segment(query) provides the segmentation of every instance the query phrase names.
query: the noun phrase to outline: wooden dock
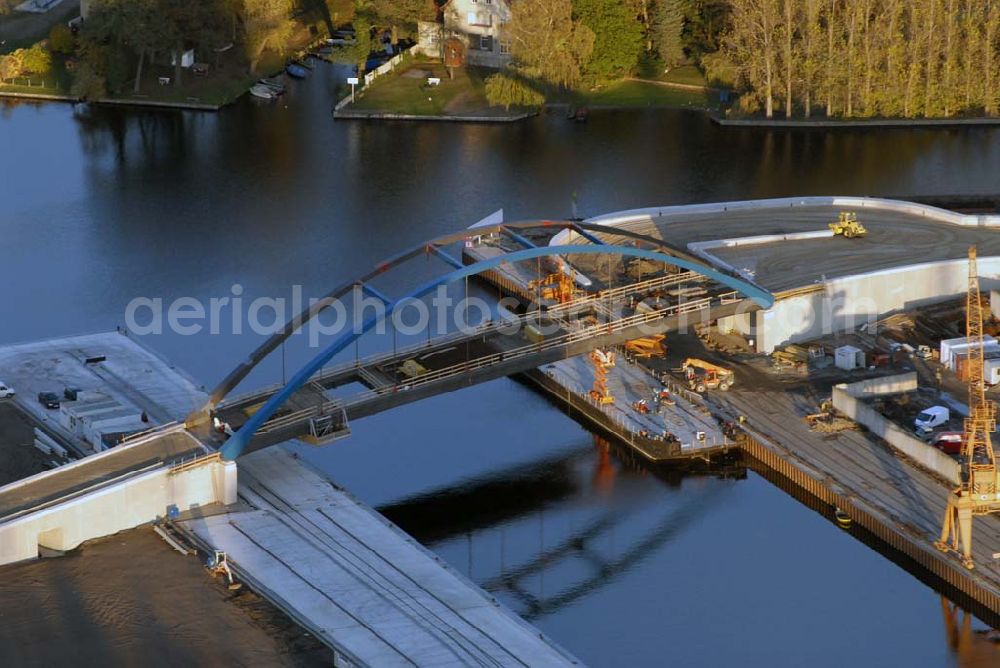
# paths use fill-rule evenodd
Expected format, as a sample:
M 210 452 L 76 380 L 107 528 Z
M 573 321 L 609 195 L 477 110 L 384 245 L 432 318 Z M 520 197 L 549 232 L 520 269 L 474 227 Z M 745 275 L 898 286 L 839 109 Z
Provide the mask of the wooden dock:
M 994 627 L 1000 626 L 1000 517 L 993 515 L 974 518 L 974 570 L 967 570 L 955 555 L 939 552 L 933 545 L 940 532 L 951 483 L 919 467 L 872 434 L 860 431 L 844 431 L 833 435 L 811 432 L 803 417 L 814 410 L 812 401 L 803 395 L 777 391 L 754 392 L 736 391 L 714 397 L 717 409 L 727 417 L 746 416 L 745 438 L 740 439 L 740 448 L 761 467 L 829 507 L 840 506 L 861 527 L 930 579 L 932 584 Z M 794 537 L 789 537 L 789 549 L 794 549 Z

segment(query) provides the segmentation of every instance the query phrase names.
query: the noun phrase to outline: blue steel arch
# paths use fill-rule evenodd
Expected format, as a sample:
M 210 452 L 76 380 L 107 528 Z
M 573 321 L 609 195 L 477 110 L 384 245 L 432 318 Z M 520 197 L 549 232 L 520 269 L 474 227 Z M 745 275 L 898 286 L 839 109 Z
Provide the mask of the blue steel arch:
M 376 276 L 392 270 L 419 256 L 433 255 L 458 269 L 462 264 L 442 251 L 442 247 L 461 241 L 466 241 L 472 236 L 503 234 L 509 236 L 524 247 L 533 247 L 533 243 L 521 235 L 517 230 L 541 229 L 545 230 L 560 229 L 572 230 L 594 244 L 601 245 L 605 244 L 597 235 L 611 231 L 605 226 L 588 222 L 542 220 L 503 223 L 466 229 L 414 246 L 375 265 L 369 272 L 346 283 L 341 284 L 304 310 L 290 319 L 280 331 L 273 334 L 264 341 L 218 383 L 202 406 L 192 411 L 186 419 L 188 426 L 194 426 L 206 423 L 219 403 L 248 376 L 253 369 L 306 323 L 310 321 L 329 305 L 330 301 L 341 298 L 359 286 L 363 287 Z M 621 228 L 614 228 L 613 235 L 628 239 L 635 247 L 652 248 L 676 258 L 687 259 L 706 269 L 713 268 L 708 263 L 661 238 L 653 237 Z M 732 271 L 731 276 L 743 278 Z
M 734 289 L 754 301 L 763 308 L 770 308 L 774 302 L 773 295 L 759 286 L 696 262 L 654 251 L 631 247 L 607 245 L 561 245 L 536 247 L 508 253 L 463 267 L 425 283 L 406 295 L 388 304 L 385 312 L 368 317 L 359 328 L 353 328 L 338 337 L 327 347 L 306 364 L 241 427 L 229 438 L 220 450 L 223 460 L 234 460 L 242 453 L 255 433 L 294 393 L 300 389 L 337 354 L 345 349 L 383 320 L 392 315 L 397 307 L 430 294 L 440 286 L 451 284 L 506 263 L 557 255 L 600 255 L 607 254 L 628 257 L 636 257 L 669 264 L 698 273 Z

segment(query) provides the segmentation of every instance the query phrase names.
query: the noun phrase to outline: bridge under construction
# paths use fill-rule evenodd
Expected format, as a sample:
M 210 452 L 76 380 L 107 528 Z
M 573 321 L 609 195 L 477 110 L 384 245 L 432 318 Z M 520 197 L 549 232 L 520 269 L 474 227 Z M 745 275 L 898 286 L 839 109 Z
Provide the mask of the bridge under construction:
M 309 471 L 279 446 L 294 439 L 322 447 L 364 427 L 362 418 L 428 397 L 514 374 L 536 385 L 580 419 L 615 439 L 622 451 L 646 462 L 715 461 L 725 454 L 741 458 L 833 520 L 846 517 L 861 539 L 872 540 L 987 622 L 1000 626 L 1000 519 L 988 512 L 968 519 L 955 499 L 982 489 L 961 464 L 882 423 L 866 431 L 818 432 L 806 421 L 826 394 L 848 422 L 872 420 L 871 398 L 918 391 L 923 361 L 894 349 L 902 367 L 803 373 L 802 382 L 762 384 L 757 364 L 776 349 L 833 332 L 853 333 L 889 313 L 963 296 L 1000 275 L 1000 219 L 967 216 L 906 202 L 830 197 L 639 209 L 580 221 L 487 222 L 411 249 L 336 287 L 252 352 L 208 394 L 121 333 L 0 349 L 0 374 L 21 392 L 15 401 L 37 420 L 41 445 L 89 456 L 0 488 L 0 563 L 75 548 L 81 541 L 157 520 L 205 552 L 224 551 L 235 573 L 353 664 L 492 661 L 502 664 L 572 664 L 573 657 L 454 574 L 372 513 Z M 409 301 L 426 299 L 441 285 L 467 290 L 473 279 L 514 300 L 482 322 L 367 356 L 348 357 L 356 343 Z M 109 449 L 80 441 L 70 424 L 30 400 L 39 374 L 70 387 L 100 386 L 115 405 L 137 407 L 151 424 Z M 332 335 L 298 372 L 275 387 L 245 388 L 248 375 L 334 302 L 363 296 L 378 300 L 385 308 L 350 330 Z M 704 330 L 744 341 L 747 353 L 700 364 L 680 364 L 684 335 Z M 847 240 L 827 227 L 843 211 L 853 212 L 868 234 Z M 979 433 L 995 430 L 984 387 L 981 404 L 969 403 Z M 409 268 L 414 259 L 433 258 L 446 273 L 428 276 Z M 726 381 L 688 382 L 682 368 L 722 373 Z M 628 345 L 629 340 L 664 335 L 665 350 Z M 958 522 L 943 538 L 960 537 L 940 550 L 943 517 Z M 966 253 L 973 244 L 979 249 L 978 265 L 970 278 Z M 517 573 L 494 584 L 517 590 Z M 388 561 L 398 567 L 372 580 Z M 976 539 L 964 548 L 967 523 Z M 312 578 L 321 561 L 329 575 Z M 103 518 L 84 527 L 80 516 Z M 533 615 L 545 606 L 528 600 Z

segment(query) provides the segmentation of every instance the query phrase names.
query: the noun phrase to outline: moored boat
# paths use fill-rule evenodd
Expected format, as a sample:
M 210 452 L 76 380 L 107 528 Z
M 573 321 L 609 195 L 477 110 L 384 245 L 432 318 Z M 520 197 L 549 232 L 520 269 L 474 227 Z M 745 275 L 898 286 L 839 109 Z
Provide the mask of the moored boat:
M 271 100 L 278 97 L 278 93 L 268 86 L 259 83 L 254 85 L 250 88 L 250 94 L 258 98 Z
M 284 93 L 286 89 L 285 84 L 280 80 L 276 78 L 263 78 L 258 81 L 258 84 L 267 87 L 279 95 Z
M 309 72 L 307 68 L 298 63 L 291 63 L 285 68 L 288 75 L 298 79 L 303 79 L 307 77 Z

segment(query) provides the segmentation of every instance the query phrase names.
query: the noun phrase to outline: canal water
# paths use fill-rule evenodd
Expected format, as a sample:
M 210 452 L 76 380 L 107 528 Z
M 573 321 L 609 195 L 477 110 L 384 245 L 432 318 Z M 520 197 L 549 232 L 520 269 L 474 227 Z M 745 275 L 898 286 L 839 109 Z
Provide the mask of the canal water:
M 330 112 L 341 71 L 321 65 L 276 104 L 246 99 L 218 114 L 21 103 L 0 109 L 0 343 L 114 328 L 135 298 L 157 299 L 288 296 L 297 284 L 306 296 L 318 295 L 405 247 L 470 224 L 502 207 L 508 219 L 568 216 L 575 205 L 581 215 L 649 205 L 810 194 L 982 193 L 1000 190 L 1000 131 L 994 129 L 857 131 L 771 131 L 717 128 L 694 111 L 595 111 L 587 124 L 568 123 L 559 113 L 510 126 L 334 122 Z M 588 663 L 607 666 L 702 665 L 989 665 L 998 655 L 959 656 L 950 645 L 939 594 L 753 473 L 728 477 L 661 475 L 625 463 L 541 396 L 514 381 L 501 380 L 356 422 L 351 438 L 324 449 L 301 448 L 302 455 L 366 502 L 380 508 L 442 557 Z M 218 333 L 149 335 L 142 340 L 210 386 L 261 340 L 225 327 Z M 310 352 L 301 344 L 255 373 L 249 384 L 277 382 Z

